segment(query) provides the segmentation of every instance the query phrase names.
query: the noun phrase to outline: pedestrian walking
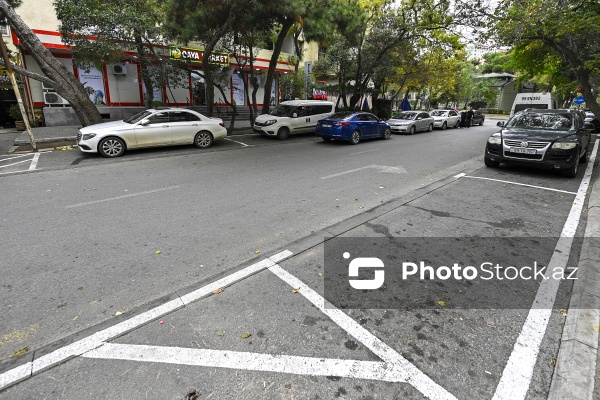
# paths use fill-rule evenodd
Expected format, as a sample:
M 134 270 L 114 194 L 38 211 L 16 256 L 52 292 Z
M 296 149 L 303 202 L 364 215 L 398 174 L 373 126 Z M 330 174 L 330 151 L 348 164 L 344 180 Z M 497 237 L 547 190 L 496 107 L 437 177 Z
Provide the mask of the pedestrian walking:
M 466 114 L 466 125 L 469 129 L 471 127 L 473 118 L 474 116 L 474 111 L 472 106 L 470 106 L 469 109 Z

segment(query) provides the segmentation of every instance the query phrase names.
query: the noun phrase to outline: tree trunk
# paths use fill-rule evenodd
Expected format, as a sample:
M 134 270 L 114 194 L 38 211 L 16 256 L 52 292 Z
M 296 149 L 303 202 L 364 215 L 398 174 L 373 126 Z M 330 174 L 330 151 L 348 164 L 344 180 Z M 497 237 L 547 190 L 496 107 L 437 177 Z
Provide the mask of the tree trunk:
M 149 61 L 145 54 L 144 44 L 141 37 L 138 32 L 135 32 L 135 41 L 139 59 L 142 80 L 146 89 L 146 93 L 144 95 L 144 103 L 147 108 L 153 108 L 153 83 L 150 75 L 149 66 Z
M 260 83 L 255 84 L 254 61 L 254 57 L 253 46 L 254 45 L 250 44 L 249 49 L 250 57 L 249 61 L 250 69 L 250 79 L 252 83 L 253 88 L 252 93 L 252 103 L 251 110 L 253 118 L 252 121 L 253 125 L 255 119 L 258 114 L 257 97 L 257 92 L 259 88 Z
M 102 118 L 96 107 L 90 99 L 83 86 L 67 68 L 51 54 L 49 50 L 45 48 L 36 35 L 23 21 L 6 0 L 0 0 L 0 11 L 4 16 L 13 29 L 16 34 L 23 43 L 23 47 L 28 51 L 46 77 L 52 80 L 52 84 L 59 95 L 68 101 L 83 126 L 86 126 L 102 122 Z
M 264 91 L 262 114 L 268 114 L 270 110 L 271 89 L 273 81 L 274 75 L 278 60 L 283 44 L 285 38 L 287 34 L 293 25 L 294 21 L 290 18 L 283 23 L 281 30 L 278 35 L 271 58 L 265 84 Z

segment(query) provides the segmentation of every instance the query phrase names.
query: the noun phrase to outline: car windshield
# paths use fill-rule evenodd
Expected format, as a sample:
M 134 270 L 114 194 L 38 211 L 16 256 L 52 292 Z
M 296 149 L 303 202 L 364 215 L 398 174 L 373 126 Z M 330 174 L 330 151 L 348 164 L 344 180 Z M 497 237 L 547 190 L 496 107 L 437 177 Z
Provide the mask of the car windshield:
M 337 112 L 339 113 L 335 113 L 326 119 L 342 120 L 346 119 L 352 116 L 355 113 L 349 112 Z
M 148 111 L 142 111 L 124 120 L 124 122 L 132 124 L 136 123 L 147 117 L 151 115 L 152 113 Z
M 295 108 L 295 106 L 285 105 L 281 105 L 281 104 L 277 106 L 270 112 L 270 115 L 281 117 L 285 116 L 289 116 Z
M 531 113 L 522 113 L 516 115 L 508 122 L 507 127 L 527 129 L 539 129 L 554 130 L 567 131 L 573 128 L 574 119 L 572 115 L 568 114 L 553 114 Z
M 399 119 L 412 120 L 416 118 L 417 114 L 418 113 L 408 112 L 400 112 L 392 115 L 392 119 Z
M 448 115 L 448 111 L 438 110 L 434 110 L 429 114 L 432 116 L 446 116 Z

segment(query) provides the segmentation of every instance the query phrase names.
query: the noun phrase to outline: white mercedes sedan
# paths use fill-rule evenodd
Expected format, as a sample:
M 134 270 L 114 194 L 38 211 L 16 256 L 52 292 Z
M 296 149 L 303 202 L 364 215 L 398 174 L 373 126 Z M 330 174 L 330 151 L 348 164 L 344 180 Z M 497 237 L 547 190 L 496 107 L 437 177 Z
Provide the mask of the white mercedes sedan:
M 126 150 L 151 147 L 192 144 L 199 148 L 206 148 L 211 146 L 215 140 L 227 137 L 227 131 L 222 120 L 218 118 L 210 118 L 192 110 L 179 108 L 158 108 L 143 111 L 124 120 L 107 122 L 84 127 L 79 130 L 77 137 L 77 143 L 80 150 L 86 153 L 99 153 L 103 156 L 109 158 L 122 156 Z

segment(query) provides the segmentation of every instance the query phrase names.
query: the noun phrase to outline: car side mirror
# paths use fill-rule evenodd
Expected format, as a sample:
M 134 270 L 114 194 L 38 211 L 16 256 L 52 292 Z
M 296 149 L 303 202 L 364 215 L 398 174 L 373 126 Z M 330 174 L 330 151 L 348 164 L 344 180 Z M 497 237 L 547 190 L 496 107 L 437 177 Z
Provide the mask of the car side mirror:
M 497 126 L 502 127 L 506 126 L 505 125 L 505 121 L 499 121 L 497 124 Z
M 297 118 L 298 116 L 298 114 L 297 113 L 293 113 L 292 116 L 292 118 Z
M 149 124 L 151 122 L 147 119 L 145 119 L 141 121 L 140 124 L 140 125 L 144 126 Z

